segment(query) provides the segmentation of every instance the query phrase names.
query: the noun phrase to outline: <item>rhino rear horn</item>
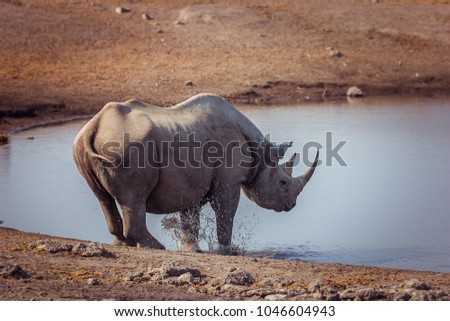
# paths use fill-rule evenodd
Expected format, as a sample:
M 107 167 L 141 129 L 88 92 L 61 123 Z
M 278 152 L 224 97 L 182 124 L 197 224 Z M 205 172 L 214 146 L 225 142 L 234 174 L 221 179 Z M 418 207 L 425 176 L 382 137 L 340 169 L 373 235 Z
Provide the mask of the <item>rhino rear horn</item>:
M 297 154 L 298 153 L 294 153 L 291 157 L 286 163 L 282 164 L 282 166 L 285 171 L 288 175 L 292 177 L 293 172 L 293 168 L 294 164 Z
M 283 158 L 288 148 L 292 146 L 293 144 L 292 140 L 291 142 L 286 142 L 279 145 L 273 146 L 270 150 L 271 155 L 271 159 L 277 159 L 279 160 Z
M 308 182 L 312 176 L 315 170 L 319 160 L 319 150 L 317 150 L 317 153 L 314 161 L 312 165 L 306 170 L 304 174 L 299 177 L 297 177 L 297 179 L 302 188 L 303 189 Z

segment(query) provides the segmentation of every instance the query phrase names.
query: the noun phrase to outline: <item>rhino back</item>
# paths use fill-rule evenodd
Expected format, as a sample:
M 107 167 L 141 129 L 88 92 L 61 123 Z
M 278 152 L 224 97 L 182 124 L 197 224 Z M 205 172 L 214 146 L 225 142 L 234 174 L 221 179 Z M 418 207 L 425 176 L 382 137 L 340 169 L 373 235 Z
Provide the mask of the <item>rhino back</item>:
M 91 122 L 88 127 L 96 134 L 94 143 L 96 151 L 102 155 L 105 144 L 117 141 L 121 147 L 118 151 L 122 150 L 121 159 L 128 159 L 129 144 L 136 142 L 142 143 L 146 148 L 145 152 L 156 157 L 158 164 L 150 164 L 154 167 L 158 167 L 157 181 L 151 191 L 148 198 L 148 211 L 155 213 L 165 213 L 177 211 L 204 199 L 210 190 L 213 180 L 222 184 L 240 184 L 247 179 L 248 169 L 237 166 L 243 156 L 235 151 L 232 156 L 233 160 L 231 168 L 224 165 L 216 167 L 204 165 L 202 148 L 194 150 L 194 159 L 203 161 L 197 166 L 187 163 L 181 166 L 175 163 L 176 158 L 186 160 L 191 156 L 192 150 L 184 149 L 179 149 L 180 155 L 175 155 L 173 150 L 162 142 L 172 142 L 177 134 L 181 141 L 187 141 L 190 135 L 195 135 L 195 141 L 203 145 L 215 141 L 225 147 L 230 142 L 241 143 L 249 139 L 263 139 L 262 135 L 256 127 L 243 115 L 230 104 L 217 96 L 209 95 L 199 95 L 173 107 L 157 107 L 136 100 L 132 100 L 122 103 L 109 103 L 102 110 Z M 108 172 L 100 176 L 109 176 L 107 185 L 113 185 L 116 174 L 112 175 Z M 124 169 L 119 167 L 115 170 L 120 172 L 119 176 L 123 176 Z M 108 190 L 113 191 L 115 186 L 107 186 Z
M 231 140 L 235 140 L 239 135 L 241 139 L 257 141 L 263 141 L 264 137 L 257 127 L 246 117 L 229 103 L 216 95 L 208 94 L 200 94 L 172 107 L 160 107 L 147 104 L 138 100 L 132 100 L 122 103 L 110 103 L 106 105 L 98 116 L 97 127 L 96 147 L 109 141 L 123 141 L 123 134 L 128 133 L 130 141 L 144 141 L 151 139 L 171 141 L 176 134 L 180 134 L 182 138 L 194 132 L 196 139 L 204 142 L 210 140 L 217 140 L 223 143 Z

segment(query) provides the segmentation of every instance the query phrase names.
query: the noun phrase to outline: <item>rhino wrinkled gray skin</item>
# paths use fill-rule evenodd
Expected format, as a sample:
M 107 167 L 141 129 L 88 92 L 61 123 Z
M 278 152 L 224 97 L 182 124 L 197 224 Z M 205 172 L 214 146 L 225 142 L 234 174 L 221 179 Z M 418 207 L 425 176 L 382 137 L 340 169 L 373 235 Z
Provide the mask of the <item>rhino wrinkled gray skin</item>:
M 109 103 L 80 130 L 73 144 L 73 156 L 78 169 L 98 199 L 105 217 L 109 230 L 115 237 L 113 244 L 164 249 L 163 245 L 148 232 L 146 225 L 146 213 L 161 214 L 180 212 L 183 251 L 197 251 L 201 207 L 209 202 L 216 215 L 219 252 L 225 254 L 230 251 L 234 216 L 237 210 L 241 188 L 245 195 L 261 207 L 279 212 L 291 210 L 295 206 L 297 197 L 313 174 L 318 160 L 318 153 L 312 166 L 300 177 L 292 177 L 292 168 L 296 154 L 286 163 L 279 165 L 278 161 L 283 157 L 291 143 L 276 145 L 267 140 L 253 123 L 224 99 L 210 94 L 200 94 L 172 107 L 158 107 L 136 100 L 131 100 L 121 103 Z M 121 207 L 121 215 L 115 202 Z

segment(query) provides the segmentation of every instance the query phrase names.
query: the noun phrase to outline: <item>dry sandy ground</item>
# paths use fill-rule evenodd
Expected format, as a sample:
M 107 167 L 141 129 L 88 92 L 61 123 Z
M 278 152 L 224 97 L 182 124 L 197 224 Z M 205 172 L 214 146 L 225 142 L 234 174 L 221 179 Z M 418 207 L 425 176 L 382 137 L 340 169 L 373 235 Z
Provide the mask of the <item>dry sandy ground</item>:
M 212 1 L 113 1 L 103 0 L 81 1 L 49 1 L 9 0 L 0 3 L 0 133 L 28 124 L 75 115 L 96 113 L 107 102 L 138 98 L 157 105 L 171 105 L 200 92 L 211 92 L 239 102 L 295 102 L 301 100 L 345 95 L 348 86 L 358 85 L 367 94 L 448 91 L 450 83 L 450 61 L 448 57 L 450 41 L 450 6 L 447 0 L 382 0 L 377 3 L 367 0 L 240 1 L 236 0 Z M 129 13 L 117 14 L 114 10 L 119 4 L 130 9 Z M 332 50 L 338 50 L 343 56 L 331 56 Z M 151 20 L 142 19 L 144 12 L 151 16 Z
M 0 134 L 25 126 L 96 112 L 106 103 L 135 97 L 154 104 L 171 105 L 200 92 L 213 92 L 236 102 L 295 102 L 310 99 L 334 99 L 345 94 L 349 86 L 356 85 L 369 94 L 447 92 L 450 87 L 450 61 L 448 57 L 450 41 L 450 4 L 443 0 L 381 0 L 377 3 L 367 0 L 239 1 L 144 1 L 49 1 L 9 0 L 0 3 Z M 189 254 L 130 248 L 107 248 L 114 257 L 85 257 L 67 250 L 55 253 L 29 246 L 30 242 L 49 237 L 0 228 L 0 299 L 42 299 L 124 299 L 128 300 L 165 299 L 213 300 L 218 299 L 269 299 L 449 300 L 450 274 L 348 266 L 337 264 L 320 264 L 241 257 L 221 257 L 209 254 Z M 178 274 L 196 268 L 201 276 L 185 274 L 180 280 Z M 132 11 L 118 15 L 114 10 L 120 4 Z M 57 240 L 73 246 L 76 240 Z M 142 19 L 144 12 L 151 16 L 151 20 Z M 331 55 L 337 49 L 342 55 Z

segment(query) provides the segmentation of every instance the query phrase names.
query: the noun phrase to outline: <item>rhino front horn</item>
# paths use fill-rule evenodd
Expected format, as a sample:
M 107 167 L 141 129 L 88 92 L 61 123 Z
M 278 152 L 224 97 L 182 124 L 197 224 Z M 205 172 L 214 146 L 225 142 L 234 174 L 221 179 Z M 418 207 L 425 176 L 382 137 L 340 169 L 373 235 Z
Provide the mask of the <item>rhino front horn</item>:
M 319 158 L 319 150 L 317 150 L 317 153 L 315 159 L 313 163 L 304 174 L 297 178 L 298 181 L 303 189 L 304 187 L 308 182 L 312 176 L 316 168 Z

